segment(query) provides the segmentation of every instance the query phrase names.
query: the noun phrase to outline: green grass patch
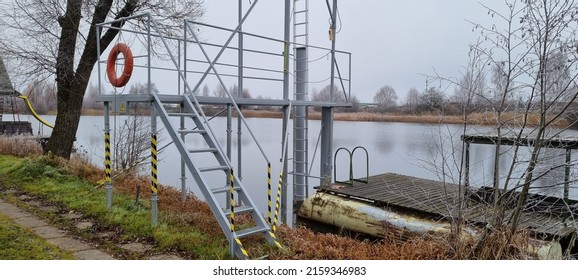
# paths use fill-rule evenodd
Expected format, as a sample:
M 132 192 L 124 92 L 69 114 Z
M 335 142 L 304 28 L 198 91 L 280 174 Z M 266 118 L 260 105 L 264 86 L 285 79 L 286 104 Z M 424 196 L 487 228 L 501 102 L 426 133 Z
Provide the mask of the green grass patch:
M 130 240 L 137 239 L 153 241 L 161 250 L 172 251 L 179 251 L 198 259 L 229 259 L 228 244 L 224 236 L 214 236 L 198 230 L 186 222 L 186 218 L 180 219 L 174 217 L 181 214 L 161 210 L 159 217 L 159 223 L 156 227 L 151 224 L 151 216 L 150 209 L 142 205 L 136 205 L 134 199 L 127 194 L 114 192 L 112 209 L 107 210 L 105 204 L 105 194 L 103 188 L 95 188 L 92 183 L 67 174 L 66 169 L 58 166 L 58 162 L 54 161 L 49 157 L 22 158 L 0 155 L 0 177 L 4 177 L 3 184 L 9 183 L 17 187 L 21 191 L 27 194 L 39 197 L 44 201 L 56 204 L 67 210 L 73 210 L 97 221 L 101 227 L 120 229 L 121 235 L 118 240 Z
M 0 214 L 0 259 L 7 260 L 71 260 L 76 258 L 69 252 L 66 252 L 51 244 L 47 243 L 44 239 L 39 237 L 29 230 L 21 227 L 16 224 L 9 218 Z

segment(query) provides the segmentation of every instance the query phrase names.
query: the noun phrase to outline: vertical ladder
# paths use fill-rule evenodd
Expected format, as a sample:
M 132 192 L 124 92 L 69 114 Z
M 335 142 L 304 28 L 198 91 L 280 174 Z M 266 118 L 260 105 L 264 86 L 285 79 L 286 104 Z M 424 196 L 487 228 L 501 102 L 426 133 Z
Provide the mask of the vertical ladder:
M 295 71 L 294 88 L 294 99 L 300 101 L 306 101 L 308 93 L 307 85 L 308 81 L 308 62 L 309 58 L 308 51 L 309 40 L 308 36 L 309 30 L 309 7 L 308 0 L 293 0 L 293 32 L 294 54 L 295 60 L 294 67 Z M 294 130 L 293 139 L 293 169 L 294 179 L 293 181 L 295 190 L 303 190 L 304 194 L 300 191 L 294 192 L 295 197 L 294 200 L 298 201 L 302 201 L 307 197 L 297 197 L 300 195 L 307 196 L 308 188 L 308 110 L 306 106 L 295 106 L 295 112 L 293 130 Z M 304 49 L 304 55 L 297 57 L 297 48 L 302 54 Z
M 219 143 L 214 137 L 204 114 L 199 114 L 201 109 L 195 98 L 195 106 L 193 103 L 188 95 L 184 94 L 180 113 L 168 113 L 163 102 L 158 94 L 152 93 L 154 107 L 172 140 L 175 144 L 193 178 L 197 184 L 217 221 L 229 241 L 231 255 L 235 256 L 240 259 L 250 258 L 241 243 L 241 238 L 257 234 L 262 234 L 270 244 L 281 247 L 271 229 L 246 191 L 241 181 L 233 177 L 232 166 Z M 226 182 L 222 185 L 209 184 L 205 174 L 210 172 L 224 172 L 225 176 L 230 176 L 232 184 L 228 187 Z M 255 224 L 249 228 L 241 230 L 237 230 L 238 225 L 234 224 L 234 216 L 241 213 L 249 213 L 252 217 Z M 217 199 L 217 195 L 229 192 L 236 194 L 238 198 L 230 209 L 223 208 Z M 182 129 L 178 124 L 181 117 L 191 118 L 195 127 Z M 199 142 L 198 139 L 207 144 L 202 148 L 189 148 L 186 143 Z M 208 153 L 216 165 L 206 167 Z M 196 141 L 191 139 L 197 137 Z M 234 196 L 230 195 L 232 201 Z
M 301 47 L 309 45 L 308 32 L 309 34 L 309 9 L 308 0 L 293 0 L 293 42 L 295 47 Z

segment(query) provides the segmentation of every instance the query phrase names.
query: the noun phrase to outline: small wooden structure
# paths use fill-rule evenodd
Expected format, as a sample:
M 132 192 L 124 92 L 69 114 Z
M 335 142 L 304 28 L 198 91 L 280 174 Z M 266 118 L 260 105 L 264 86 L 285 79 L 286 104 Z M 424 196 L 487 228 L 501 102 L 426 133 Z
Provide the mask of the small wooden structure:
M 13 135 L 32 135 L 33 133 L 32 127 L 30 122 L 24 121 L 3 121 L 2 118 L 4 110 L 5 104 L 6 99 L 12 97 L 19 95 L 14 89 L 11 82 L 2 58 L 0 56 L 0 135 L 8 136 Z

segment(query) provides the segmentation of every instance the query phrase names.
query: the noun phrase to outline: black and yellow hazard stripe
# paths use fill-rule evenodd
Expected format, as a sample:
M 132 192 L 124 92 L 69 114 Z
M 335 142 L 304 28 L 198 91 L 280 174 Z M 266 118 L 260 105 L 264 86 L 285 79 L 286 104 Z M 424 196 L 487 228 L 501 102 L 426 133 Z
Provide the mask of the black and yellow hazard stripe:
M 158 175 L 157 177 L 158 172 L 157 167 L 158 163 L 157 158 L 158 151 L 157 150 L 157 135 L 152 133 L 151 138 L 151 190 L 153 194 L 157 194 L 158 190 Z
M 248 259 L 249 257 L 248 253 L 244 248 L 239 238 L 235 238 L 235 241 L 237 245 L 241 251 L 241 252 L 245 257 L 246 258 Z
M 276 227 L 281 200 L 281 194 L 283 178 L 283 173 L 281 173 L 279 177 L 278 190 L 277 189 L 276 204 L 274 216 L 274 219 L 272 224 L 272 228 L 273 232 L 275 232 L 277 228 Z
M 230 215 L 231 231 L 234 232 L 235 230 L 235 221 L 234 223 L 235 215 L 234 210 L 235 206 L 234 193 L 234 173 L 233 168 L 230 168 Z
M 106 132 L 105 135 L 105 182 L 110 184 L 111 180 L 111 160 L 110 141 L 110 132 Z
M 279 248 L 283 248 L 281 244 L 277 241 L 275 234 L 271 231 L 268 232 L 269 236 L 274 240 L 275 247 L 276 246 Z
M 267 170 L 268 174 L 267 173 L 268 179 L 267 181 L 268 185 L 268 222 L 271 226 L 272 222 L 272 197 L 271 178 L 271 163 L 269 162 L 267 166 Z

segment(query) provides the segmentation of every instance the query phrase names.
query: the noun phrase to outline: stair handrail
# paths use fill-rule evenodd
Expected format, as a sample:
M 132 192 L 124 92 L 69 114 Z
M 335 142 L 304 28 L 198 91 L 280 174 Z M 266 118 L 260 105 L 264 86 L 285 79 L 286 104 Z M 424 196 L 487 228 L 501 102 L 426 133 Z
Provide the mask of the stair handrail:
M 221 154 L 225 154 L 221 146 L 217 140 L 216 136 L 212 128 L 208 123 L 208 119 L 196 97 L 192 92 L 191 88 L 184 75 L 180 69 L 177 61 L 170 49 L 169 45 L 166 41 L 165 36 L 161 33 L 156 21 L 149 13 L 147 13 L 148 19 L 155 29 L 159 38 L 160 38 L 177 70 L 178 75 L 183 81 L 185 87 L 189 94 L 184 95 L 186 100 L 195 104 L 191 107 L 196 113 L 200 113 L 204 123 L 206 123 L 209 132 L 214 141 L 216 147 Z M 231 100 L 233 105 L 237 109 L 242 120 L 266 161 L 270 164 L 270 162 L 247 123 L 238 106 L 228 91 L 226 90 L 227 94 Z M 211 67 L 217 76 L 221 84 L 224 85 L 222 80 L 216 71 L 213 64 L 210 62 Z M 232 164 L 227 157 L 223 157 L 228 166 L 232 168 Z M 208 61 L 208 56 L 201 45 L 202 50 Z M 185 20 L 185 28 L 187 27 L 187 23 Z M 196 35 L 192 32 L 196 40 Z
M 271 163 L 270 162 L 264 151 L 247 122 L 238 105 L 229 91 L 226 87 L 220 75 L 216 69 L 213 62 L 209 57 L 206 51 L 198 39 L 196 35 L 189 25 L 187 20 L 185 22 L 185 29 L 189 29 L 196 42 L 206 59 L 209 65 L 209 68 L 212 69 L 223 88 L 229 99 L 237 111 L 240 118 L 247 129 L 253 140 L 257 146 L 267 163 Z M 185 85 L 189 91 L 191 97 L 192 96 L 196 103 L 198 102 L 186 80 L 185 81 Z M 239 27 L 236 28 L 238 33 Z

